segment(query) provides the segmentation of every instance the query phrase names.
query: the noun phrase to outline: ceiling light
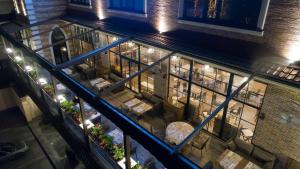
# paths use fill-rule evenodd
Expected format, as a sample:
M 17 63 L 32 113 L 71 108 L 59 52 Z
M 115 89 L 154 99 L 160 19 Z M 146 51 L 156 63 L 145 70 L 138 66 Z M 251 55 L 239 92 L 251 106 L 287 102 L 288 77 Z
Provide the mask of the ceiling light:
M 153 48 L 149 48 L 147 51 L 147 53 L 151 54 L 154 53 L 154 49 Z
M 207 70 L 211 67 L 209 65 L 205 65 L 204 68 L 206 70 Z
M 19 56 L 16 56 L 15 59 L 16 62 L 19 62 L 23 60 L 23 58 Z
M 248 79 L 248 77 L 244 77 L 242 81 L 242 82 L 246 82 Z
M 9 54 L 10 54 L 14 51 L 10 48 L 6 48 L 6 52 Z
M 133 47 L 134 45 L 134 43 L 130 42 L 128 44 L 129 47 Z
M 25 65 L 25 69 L 28 73 L 29 72 L 33 70 L 32 66 L 27 65 L 26 67 Z

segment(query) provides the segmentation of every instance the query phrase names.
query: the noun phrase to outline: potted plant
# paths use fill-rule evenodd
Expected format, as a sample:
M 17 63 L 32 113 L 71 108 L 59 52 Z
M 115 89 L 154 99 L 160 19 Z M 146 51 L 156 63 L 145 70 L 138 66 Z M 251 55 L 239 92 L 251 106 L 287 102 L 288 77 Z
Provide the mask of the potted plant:
M 119 161 L 124 158 L 124 148 L 116 144 L 114 145 L 113 146 L 112 151 L 114 160 Z
M 132 169 L 147 169 L 145 168 L 144 168 L 138 163 L 131 168 Z
M 98 123 L 90 129 L 90 133 L 93 139 L 96 139 L 100 137 L 101 135 L 102 137 L 104 133 L 104 129 L 103 126 L 99 123 Z
M 67 113 L 73 113 L 75 111 L 73 107 L 75 106 L 75 103 L 74 102 L 65 100 L 66 101 L 61 102 L 60 105 L 63 110 Z
M 42 87 L 46 93 L 50 95 L 51 96 L 53 96 L 53 88 L 51 84 L 46 84 L 42 86 Z
M 110 151 L 113 145 L 113 137 L 105 135 L 101 135 L 103 136 L 99 136 L 99 145 L 106 150 Z

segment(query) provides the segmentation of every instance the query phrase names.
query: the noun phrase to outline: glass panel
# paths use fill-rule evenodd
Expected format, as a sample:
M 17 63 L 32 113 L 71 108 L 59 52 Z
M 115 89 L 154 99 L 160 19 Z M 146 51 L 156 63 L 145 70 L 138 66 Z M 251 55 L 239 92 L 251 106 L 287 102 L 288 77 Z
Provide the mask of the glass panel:
M 184 80 L 182 80 L 171 75 L 170 74 L 169 91 L 169 102 L 174 105 L 181 107 L 182 107 L 183 103 L 186 103 L 187 99 L 187 94 L 188 82 Z
M 189 79 L 190 65 L 190 61 L 179 56 L 175 56 L 177 55 L 171 57 L 171 61 L 170 65 L 171 65 L 170 69 L 170 73 L 172 73 L 172 74 L 184 79 L 188 80 Z

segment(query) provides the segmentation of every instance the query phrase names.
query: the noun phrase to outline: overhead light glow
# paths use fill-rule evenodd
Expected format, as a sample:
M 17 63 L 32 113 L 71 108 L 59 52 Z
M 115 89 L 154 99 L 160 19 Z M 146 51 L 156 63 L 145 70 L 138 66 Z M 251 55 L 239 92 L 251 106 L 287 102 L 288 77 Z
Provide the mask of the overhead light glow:
M 66 101 L 66 99 L 64 95 L 58 95 L 57 98 L 57 100 L 61 103 L 65 101 Z
M 117 37 L 113 37 L 112 40 L 115 41 L 117 40 Z
M 128 45 L 129 47 L 133 47 L 134 45 L 134 43 L 133 42 L 129 42 Z
M 10 54 L 14 51 L 10 48 L 6 48 L 6 52 L 9 54 Z
M 67 48 L 66 47 L 62 47 L 61 50 L 65 52 L 67 51 Z
M 174 54 L 171 58 L 172 61 L 176 61 L 178 58 L 179 57 L 175 55 Z
M 244 77 L 242 81 L 242 82 L 246 82 L 248 79 L 248 77 Z
M 45 78 L 41 78 L 38 80 L 41 85 L 43 85 L 47 84 L 47 80 Z
M 29 72 L 33 70 L 32 66 L 27 65 L 26 67 L 25 65 L 25 69 L 28 73 Z
M 153 48 L 149 48 L 147 51 L 147 53 L 151 54 L 154 53 L 154 49 Z
M 211 67 L 209 65 L 205 65 L 204 68 L 206 70 L 207 70 Z
M 16 62 L 19 62 L 23 60 L 23 58 L 19 56 L 16 56 L 15 59 Z

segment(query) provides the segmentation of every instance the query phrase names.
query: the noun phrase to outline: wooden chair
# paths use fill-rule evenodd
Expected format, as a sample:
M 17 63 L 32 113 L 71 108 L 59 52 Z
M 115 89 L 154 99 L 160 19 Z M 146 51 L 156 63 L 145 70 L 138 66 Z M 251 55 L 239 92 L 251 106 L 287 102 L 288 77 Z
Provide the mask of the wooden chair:
M 205 149 L 207 153 L 207 148 L 206 147 L 208 142 L 210 138 L 209 137 L 202 143 L 204 144 L 202 144 L 198 142 L 196 142 L 200 139 L 196 138 L 195 139 L 192 143 L 191 148 L 194 147 L 201 151 L 201 157 L 203 153 L 203 151 L 202 153 L 203 149 Z

